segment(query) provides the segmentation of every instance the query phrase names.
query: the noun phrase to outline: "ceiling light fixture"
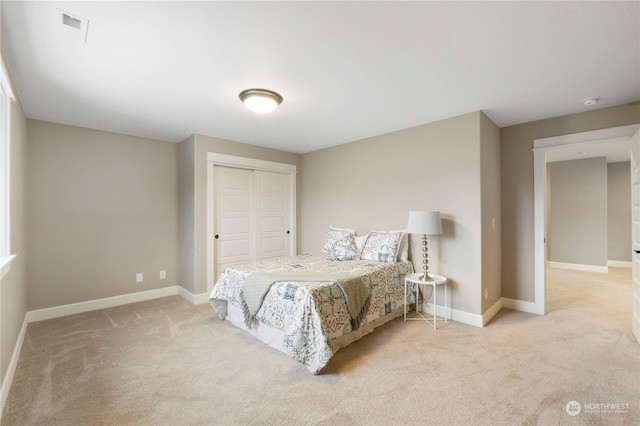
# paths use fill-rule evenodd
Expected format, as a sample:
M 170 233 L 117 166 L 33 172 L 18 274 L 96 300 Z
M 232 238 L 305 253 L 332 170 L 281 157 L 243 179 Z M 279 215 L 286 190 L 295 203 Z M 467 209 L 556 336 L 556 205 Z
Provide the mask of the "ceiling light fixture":
M 238 96 L 248 109 L 258 114 L 266 114 L 271 112 L 277 108 L 283 100 L 282 96 L 275 92 L 264 89 L 250 89 L 242 91 Z
M 591 106 L 596 104 L 599 100 L 599 98 L 590 98 L 583 101 L 583 105 L 587 106 Z

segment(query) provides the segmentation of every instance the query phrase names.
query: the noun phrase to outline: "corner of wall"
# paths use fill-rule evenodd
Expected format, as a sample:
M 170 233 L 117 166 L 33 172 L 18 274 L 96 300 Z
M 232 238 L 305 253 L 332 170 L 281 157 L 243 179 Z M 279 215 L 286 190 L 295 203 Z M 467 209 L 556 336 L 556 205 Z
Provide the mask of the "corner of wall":
M 179 250 L 177 258 L 178 264 L 178 280 L 180 287 L 190 292 L 195 293 L 195 278 L 194 269 L 195 243 L 194 239 L 195 231 L 195 189 L 194 185 L 195 173 L 194 167 L 195 161 L 195 141 L 196 135 L 193 135 L 178 144 L 177 164 L 178 176 L 178 244 Z

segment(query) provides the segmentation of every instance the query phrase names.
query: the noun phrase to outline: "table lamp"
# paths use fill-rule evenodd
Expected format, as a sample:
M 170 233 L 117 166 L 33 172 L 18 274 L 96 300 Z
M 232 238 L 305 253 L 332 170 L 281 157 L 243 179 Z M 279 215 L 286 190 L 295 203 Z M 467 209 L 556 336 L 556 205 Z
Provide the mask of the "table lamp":
M 410 211 L 408 221 L 407 232 L 413 234 L 422 234 L 423 260 L 423 274 L 421 277 L 422 280 L 429 280 L 428 269 L 428 239 L 430 235 L 438 235 L 442 234 L 441 220 L 439 211 Z

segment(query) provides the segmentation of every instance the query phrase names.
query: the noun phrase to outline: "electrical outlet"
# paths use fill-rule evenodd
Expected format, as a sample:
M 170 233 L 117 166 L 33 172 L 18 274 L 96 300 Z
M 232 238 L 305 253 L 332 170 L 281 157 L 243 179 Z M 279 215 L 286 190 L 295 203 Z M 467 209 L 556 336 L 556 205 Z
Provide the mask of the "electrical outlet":
M 166 277 L 166 272 L 165 270 L 161 270 L 159 273 L 159 278 L 161 279 L 165 279 Z
M 488 298 L 488 288 L 485 288 L 484 297 L 485 300 L 489 299 Z
M 143 273 L 137 273 L 136 276 L 136 282 L 139 283 L 143 282 Z

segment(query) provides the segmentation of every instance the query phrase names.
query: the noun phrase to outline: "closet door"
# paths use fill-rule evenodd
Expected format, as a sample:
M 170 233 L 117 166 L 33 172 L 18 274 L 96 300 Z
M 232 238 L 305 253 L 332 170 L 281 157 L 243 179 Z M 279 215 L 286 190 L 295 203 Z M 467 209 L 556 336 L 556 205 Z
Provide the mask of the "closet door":
M 207 292 L 211 290 L 225 268 L 277 256 L 290 256 L 296 254 L 296 177 L 297 169 L 295 165 L 209 152 L 207 158 L 206 236 L 207 241 L 206 256 L 206 280 Z
M 214 267 L 217 277 L 226 267 L 251 262 L 254 258 L 254 218 L 253 214 L 254 206 L 253 199 L 254 179 L 252 170 L 215 166 L 214 171 L 214 206 L 215 252 Z
M 292 214 L 290 175 L 281 173 L 255 170 L 254 175 L 255 226 L 256 256 L 255 261 L 268 258 L 291 255 L 291 212 Z

